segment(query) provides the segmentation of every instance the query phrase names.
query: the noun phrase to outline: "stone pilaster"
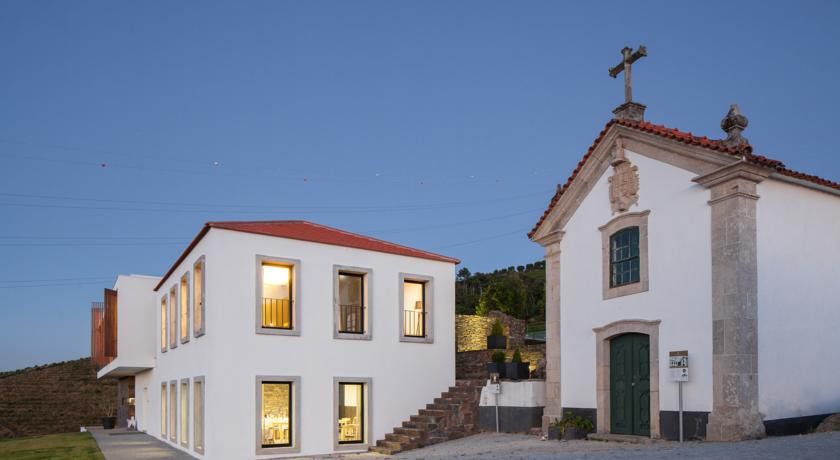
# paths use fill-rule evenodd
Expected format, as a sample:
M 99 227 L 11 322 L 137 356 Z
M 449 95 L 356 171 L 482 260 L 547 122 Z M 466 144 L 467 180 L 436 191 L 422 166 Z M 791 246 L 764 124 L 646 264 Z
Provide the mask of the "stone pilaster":
M 693 179 L 710 189 L 712 272 L 713 399 L 713 405 L 707 428 L 707 439 L 711 441 L 733 441 L 762 437 L 765 433 L 762 417 L 758 410 L 759 384 L 758 380 L 757 325 L 758 308 L 757 285 L 756 209 L 758 197 L 755 186 L 768 175 L 763 169 L 743 162 L 739 162 Z
M 548 425 L 556 418 L 562 418 L 561 389 L 560 377 L 561 373 L 560 312 L 560 263 L 561 251 L 560 244 L 563 235 L 563 231 L 556 231 L 536 241 L 545 248 L 546 274 L 546 405 L 543 412 L 542 423 L 543 433 L 547 431 Z

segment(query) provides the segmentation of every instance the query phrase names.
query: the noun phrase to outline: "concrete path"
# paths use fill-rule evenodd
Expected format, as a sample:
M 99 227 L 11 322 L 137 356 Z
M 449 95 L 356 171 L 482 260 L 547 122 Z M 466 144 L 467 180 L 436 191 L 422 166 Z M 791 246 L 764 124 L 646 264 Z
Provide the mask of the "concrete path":
M 98 444 L 100 449 L 107 460 L 194 460 L 194 458 L 183 452 L 173 448 L 154 437 L 141 432 L 131 432 L 119 430 L 106 430 L 99 428 L 88 428 Z

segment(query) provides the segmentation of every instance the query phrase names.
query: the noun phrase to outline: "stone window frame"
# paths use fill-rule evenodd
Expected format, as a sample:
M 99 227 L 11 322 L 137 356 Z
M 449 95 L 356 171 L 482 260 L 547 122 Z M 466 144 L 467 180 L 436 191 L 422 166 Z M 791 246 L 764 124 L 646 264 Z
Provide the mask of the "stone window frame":
M 169 412 L 168 414 L 169 420 L 168 424 L 169 428 L 168 432 L 169 436 L 169 441 L 174 444 L 177 444 L 177 439 L 179 430 L 178 427 L 178 397 L 177 393 L 178 389 L 178 380 L 170 380 L 169 385 L 169 399 L 168 406 Z
M 180 311 L 178 299 L 179 287 L 179 283 L 176 283 L 171 286 L 168 292 L 169 298 L 169 319 L 168 323 L 169 333 L 169 349 L 174 349 L 178 347 L 178 341 L 180 329 L 179 326 L 179 321 Z
M 371 445 L 371 439 L 372 415 L 373 413 L 371 401 L 372 389 L 372 378 L 368 377 L 333 377 L 333 418 L 332 416 L 333 447 L 334 451 L 367 451 Z M 364 384 L 363 400 L 364 411 L 363 418 L 363 430 L 364 436 L 362 442 L 358 443 L 352 443 L 340 444 L 338 438 L 338 433 L 336 427 L 338 419 L 339 383 L 360 383 Z
M 301 336 L 301 316 L 300 312 L 301 306 L 301 260 L 298 259 L 278 257 L 256 254 L 255 275 L 255 326 L 257 334 L 291 336 Z M 262 270 L 263 263 L 286 265 L 292 267 L 292 282 L 291 303 L 292 325 L 291 329 L 268 328 L 262 326 L 262 291 L 263 287 Z
M 193 328 L 193 336 L 197 338 L 205 335 L 206 331 L 206 257 L 202 254 L 193 264 L 193 274 L 196 273 L 196 267 L 200 267 L 201 279 L 201 294 L 200 299 L 196 299 L 195 290 L 196 283 L 195 282 L 195 275 L 193 277 L 193 281 L 191 289 Z M 200 305 L 201 319 L 199 323 L 195 323 L 196 300 L 200 301 Z
M 191 409 L 190 396 L 189 398 L 191 387 L 189 378 L 183 378 L 180 380 L 179 391 L 179 405 L 178 428 L 180 441 L 180 445 L 189 450 L 189 434 Z M 184 433 L 184 424 L 186 424 L 186 433 Z M 184 385 L 186 385 L 186 393 L 184 390 Z M 184 404 L 186 404 L 186 409 L 184 408 Z
M 372 304 L 373 270 L 370 268 L 340 265 L 333 265 L 333 317 L 334 321 L 333 334 L 333 339 L 366 340 L 372 340 Z M 363 276 L 363 304 L 363 334 L 340 332 L 340 310 L 339 287 L 339 274 L 343 272 Z
M 603 300 L 610 299 L 649 291 L 648 217 L 650 210 L 639 212 L 631 212 L 618 215 L 599 228 L 602 238 L 602 274 Z M 611 275 L 610 252 L 610 237 L 619 231 L 628 227 L 639 227 L 639 281 L 627 284 L 611 287 L 610 282 Z
M 255 417 L 256 427 L 255 434 L 255 455 L 277 454 L 275 455 L 299 453 L 301 450 L 300 441 L 301 421 L 301 401 L 300 388 L 301 376 L 296 376 L 256 375 L 255 398 L 256 406 Z M 291 446 L 277 447 L 262 447 L 262 427 L 261 423 L 262 399 L 262 386 L 263 382 L 291 382 L 291 388 L 292 394 L 291 398 L 293 406 L 291 410 L 292 421 L 290 426 L 292 430 L 291 442 Z
M 601 433 L 610 433 L 611 426 L 610 413 L 610 352 L 611 340 L 615 337 L 629 333 L 637 333 L 649 336 L 650 396 L 650 438 L 658 440 L 661 436 L 660 426 L 659 375 L 659 328 L 661 320 L 628 319 L 616 321 L 593 329 L 596 339 L 596 432 Z
M 191 335 L 190 325 L 192 317 L 191 312 L 191 285 L 192 287 L 190 272 L 186 271 L 179 279 L 177 286 L 178 286 L 179 306 L 178 316 L 179 324 L 178 334 L 180 344 L 184 344 L 190 341 Z M 186 325 L 182 324 L 184 320 L 183 313 L 186 310 Z M 183 298 L 184 291 L 186 294 L 186 298 Z M 183 330 L 186 334 L 181 334 Z
M 166 353 L 168 349 L 169 341 L 169 330 L 168 305 L 169 303 L 168 298 L 168 294 L 164 294 L 161 298 L 160 307 L 161 305 L 161 313 L 160 320 L 162 323 L 162 327 L 160 328 L 161 336 L 161 347 L 160 349 L 161 353 Z
M 161 439 L 166 440 L 168 437 L 168 432 L 169 408 L 168 383 L 165 381 L 161 381 L 161 411 L 162 417 L 160 431 Z
M 193 450 L 198 453 L 204 454 L 205 450 L 204 448 L 206 441 L 205 431 L 206 395 L 205 376 L 198 376 L 193 378 L 192 390 L 193 394 L 193 406 L 192 410 L 193 426 Z M 201 407 L 200 418 L 197 414 L 199 406 L 196 402 L 196 384 L 200 383 L 200 390 L 201 400 L 200 409 Z M 198 442 L 198 433 L 201 432 L 201 442 Z M 195 429 L 200 426 L 200 430 Z
M 399 309 L 397 317 L 400 342 L 433 344 L 434 340 L 434 330 L 433 326 L 434 312 L 434 278 L 430 276 L 407 273 L 399 273 L 398 300 L 397 304 Z M 424 284 L 424 291 L 425 301 L 424 310 L 426 314 L 424 328 L 425 337 L 414 337 L 405 335 L 404 313 L 405 307 L 403 304 L 404 298 L 404 283 L 407 281 L 412 282 L 420 282 Z

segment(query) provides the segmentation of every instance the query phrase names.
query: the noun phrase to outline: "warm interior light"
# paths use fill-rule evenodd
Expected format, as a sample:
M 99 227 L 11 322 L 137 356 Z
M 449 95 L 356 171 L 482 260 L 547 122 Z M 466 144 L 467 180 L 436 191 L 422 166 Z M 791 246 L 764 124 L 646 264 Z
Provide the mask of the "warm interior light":
M 264 284 L 273 285 L 288 285 L 290 277 L 290 267 L 271 265 L 263 265 L 263 280 Z

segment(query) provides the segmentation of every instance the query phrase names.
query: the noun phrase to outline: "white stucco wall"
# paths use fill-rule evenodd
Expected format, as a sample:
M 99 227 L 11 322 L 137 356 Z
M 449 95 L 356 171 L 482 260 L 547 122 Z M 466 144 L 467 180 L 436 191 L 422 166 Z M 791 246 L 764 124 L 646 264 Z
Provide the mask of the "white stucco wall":
M 159 316 L 160 299 L 203 254 L 206 258 L 206 334 L 165 353 L 157 352 L 157 364 L 149 383 L 149 433 L 159 436 L 160 382 L 196 376 L 205 376 L 205 458 L 219 459 L 274 458 L 278 455 L 255 456 L 257 413 L 255 395 L 256 375 L 300 376 L 301 416 L 298 422 L 301 451 L 292 457 L 333 452 L 333 377 L 364 377 L 372 379 L 370 402 L 371 431 L 367 438 L 372 444 L 451 386 L 455 380 L 454 331 L 454 264 L 348 248 L 214 229 L 199 244 L 160 289 L 150 306 Z M 297 300 L 300 304 L 300 336 L 259 335 L 255 333 L 256 259 L 259 255 L 301 260 Z M 333 264 L 371 269 L 369 311 L 372 321 L 372 341 L 333 339 Z M 399 276 L 401 272 L 433 277 L 433 344 L 399 342 Z M 156 322 L 153 328 L 157 350 L 160 327 Z M 137 395 L 144 389 L 138 384 Z
M 775 419 L 838 412 L 840 408 L 840 302 L 840 197 L 771 179 L 758 184 L 759 201 L 757 210 L 758 286 L 759 410 L 768 419 Z
M 480 395 L 479 406 L 522 407 L 544 407 L 546 403 L 546 382 L 542 380 L 506 381 L 500 381 L 500 393 L 491 393 L 488 379 L 488 384 L 482 387 Z
M 668 351 L 689 350 L 691 381 L 684 385 L 684 409 L 688 411 L 710 411 L 712 406 L 711 266 L 709 191 L 691 181 L 695 174 L 629 151 L 626 156 L 638 169 L 640 180 L 639 204 L 631 208 L 630 212 L 651 211 L 648 218 L 649 270 L 650 290 L 645 292 L 603 301 L 602 286 L 602 237 L 599 228 L 614 217 L 610 207 L 607 178 L 612 174 L 612 168 L 608 168 L 567 224 L 561 244 L 561 402 L 563 407 L 596 408 L 596 343 L 593 329 L 618 320 L 630 319 L 661 320 L 659 332 L 659 372 L 660 410 L 669 411 L 678 409 L 677 384 L 669 382 Z

